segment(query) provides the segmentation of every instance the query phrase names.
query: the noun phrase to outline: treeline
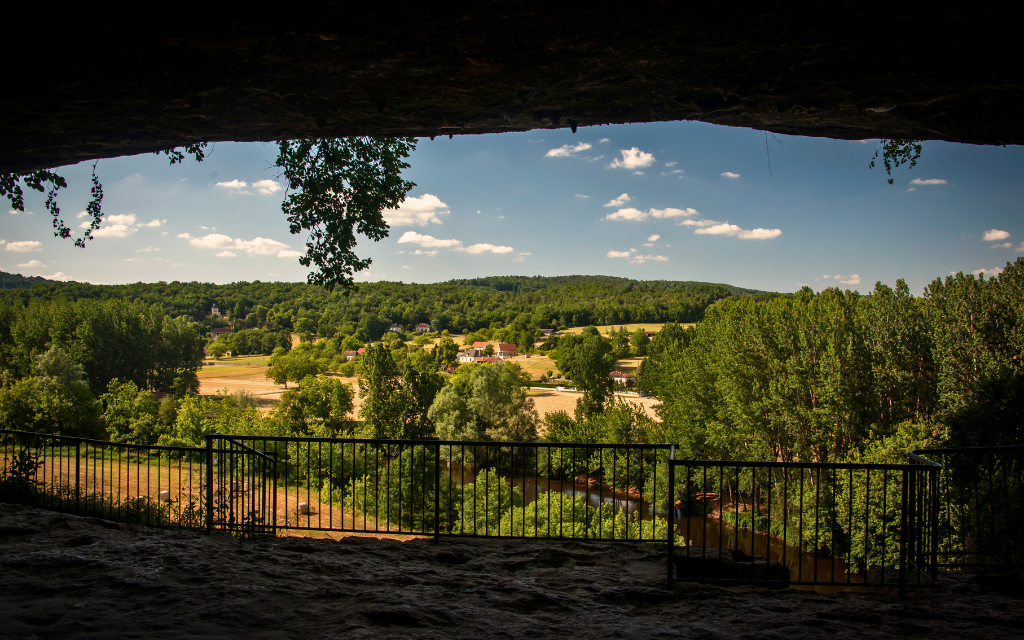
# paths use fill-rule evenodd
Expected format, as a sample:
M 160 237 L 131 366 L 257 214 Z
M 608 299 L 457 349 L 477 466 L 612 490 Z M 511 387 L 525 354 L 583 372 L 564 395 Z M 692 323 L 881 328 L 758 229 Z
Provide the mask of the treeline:
M 29 300 L 102 300 L 125 299 L 160 305 L 171 317 L 186 316 L 197 322 L 206 320 L 214 303 L 237 329 L 250 328 L 307 333 L 320 337 L 332 337 L 340 333 L 355 335 L 362 329 L 364 343 L 377 339 L 392 322 L 408 328 L 425 321 L 436 331 L 462 332 L 508 325 L 516 318 L 527 314 L 531 327 L 566 327 L 644 322 L 697 322 L 707 307 L 720 300 L 748 298 L 770 299 L 773 294 L 724 285 L 695 282 L 643 281 L 601 276 L 572 276 L 549 278 L 511 276 L 452 281 L 427 285 L 390 282 L 363 284 L 349 296 L 301 283 L 242 282 L 226 285 L 192 282 L 110 285 L 49 282 L 0 290 L 0 299 L 27 304 Z M 18 277 L 5 274 L 12 281 Z
M 659 410 L 667 442 L 679 443 L 686 458 L 839 461 L 877 454 L 904 457 L 907 448 L 932 443 L 959 446 L 1024 444 L 1024 261 L 1019 258 L 994 279 L 958 274 L 931 282 L 922 298 L 915 298 L 901 279 L 894 289 L 879 283 L 868 297 L 832 288 L 817 294 L 806 288 L 796 294 L 767 301 L 724 301 L 710 308 L 702 324 L 687 329 L 668 324 L 653 341 L 639 376 L 640 387 L 664 400 Z

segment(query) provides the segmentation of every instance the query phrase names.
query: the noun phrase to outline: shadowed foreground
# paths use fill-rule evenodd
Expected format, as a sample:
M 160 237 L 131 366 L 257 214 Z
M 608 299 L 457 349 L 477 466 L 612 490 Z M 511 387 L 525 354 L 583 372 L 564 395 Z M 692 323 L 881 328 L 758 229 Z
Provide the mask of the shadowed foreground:
M 443 540 L 438 546 L 423 538 L 403 542 L 356 537 L 335 540 L 287 538 L 248 542 L 225 536 L 124 525 L 0 503 L 0 638 L 140 637 L 389 638 L 750 637 L 899 637 L 906 636 L 1004 638 L 1019 637 L 1024 621 L 1020 600 L 993 591 L 970 576 L 946 575 L 938 588 L 898 599 L 891 591 L 822 595 L 806 591 L 683 584 L 668 592 L 664 586 L 664 547 L 626 543 L 475 540 Z

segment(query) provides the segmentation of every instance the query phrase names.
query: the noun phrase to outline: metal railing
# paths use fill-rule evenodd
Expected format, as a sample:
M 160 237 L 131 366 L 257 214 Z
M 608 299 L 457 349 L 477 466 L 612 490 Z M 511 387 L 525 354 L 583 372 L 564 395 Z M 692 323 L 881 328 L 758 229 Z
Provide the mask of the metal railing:
M 25 503 L 51 509 L 123 522 L 154 526 L 199 528 L 204 525 L 206 473 L 203 450 L 199 448 L 140 445 L 0 429 L 0 500 Z
M 930 458 L 943 465 L 937 483 L 938 499 L 935 511 L 935 525 L 937 532 L 937 563 L 939 567 L 951 569 L 980 569 L 1024 565 L 1024 446 L 917 450 L 911 454 Z
M 667 516 L 680 541 L 668 549 L 668 583 L 676 580 L 727 583 L 755 583 L 767 586 L 814 585 L 869 586 L 924 586 L 935 581 L 937 479 L 941 466 L 919 457 L 907 465 L 674 460 L 669 465 L 672 509 Z
M 277 461 L 275 456 L 248 446 L 233 437 L 220 434 L 210 434 L 206 439 L 205 457 L 206 461 L 206 527 L 209 533 L 216 529 L 229 531 L 239 536 L 250 537 L 263 534 L 276 535 Z
M 479 536 L 509 538 L 587 538 L 668 542 L 667 520 L 654 516 L 667 508 L 669 445 L 568 444 L 234 436 L 209 435 L 208 447 L 223 449 L 228 441 L 268 455 L 277 463 L 273 526 L 280 529 L 444 536 Z

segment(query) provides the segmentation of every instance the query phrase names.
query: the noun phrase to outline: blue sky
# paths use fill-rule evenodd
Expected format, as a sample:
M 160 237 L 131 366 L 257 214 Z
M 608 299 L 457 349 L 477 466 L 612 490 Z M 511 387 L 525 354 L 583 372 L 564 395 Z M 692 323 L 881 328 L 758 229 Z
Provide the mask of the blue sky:
M 390 237 L 378 243 L 362 240 L 356 253 L 374 258 L 372 266 L 357 279 L 431 282 L 473 276 L 598 274 L 647 279 L 699 280 L 788 293 L 806 284 L 817 290 L 833 285 L 867 292 L 879 280 L 890 285 L 903 276 L 917 295 L 936 275 L 996 269 L 1024 254 L 1023 149 L 929 142 L 916 169 L 898 168 L 891 187 L 881 168 L 867 168 L 878 141 L 853 142 L 768 134 L 761 131 L 677 122 L 568 129 L 420 140 L 405 176 L 417 184 L 400 210 L 386 213 L 392 227 Z M 84 250 L 54 238 L 41 193 L 30 192 L 24 214 L 2 214 L 0 270 L 99 283 L 171 281 L 304 280 L 307 272 L 296 260 L 305 236 L 290 235 L 280 205 L 284 192 L 272 166 L 277 146 L 257 143 L 218 143 L 204 162 L 170 166 L 164 156 L 147 155 L 99 161 L 98 172 L 105 188 L 105 224 Z M 75 227 L 88 199 L 90 164 L 61 168 L 70 185 L 59 197 L 65 219 Z

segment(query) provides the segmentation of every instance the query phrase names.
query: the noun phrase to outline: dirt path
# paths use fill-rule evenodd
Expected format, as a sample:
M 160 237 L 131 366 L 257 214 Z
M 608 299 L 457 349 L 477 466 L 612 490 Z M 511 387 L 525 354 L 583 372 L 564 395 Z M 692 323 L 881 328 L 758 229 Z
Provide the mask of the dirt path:
M 423 538 L 404 541 L 351 536 L 337 540 L 286 537 L 246 543 L 227 536 L 130 526 L 0 503 L 0 638 L 374 638 L 658 638 L 868 638 L 925 635 L 934 638 L 1019 638 L 1024 622 L 1020 601 L 992 592 L 968 576 L 944 579 L 938 588 L 898 598 L 890 591 L 825 595 L 804 591 L 683 584 L 666 591 L 663 547 L 625 543 L 478 540 L 443 540 L 438 546 Z

